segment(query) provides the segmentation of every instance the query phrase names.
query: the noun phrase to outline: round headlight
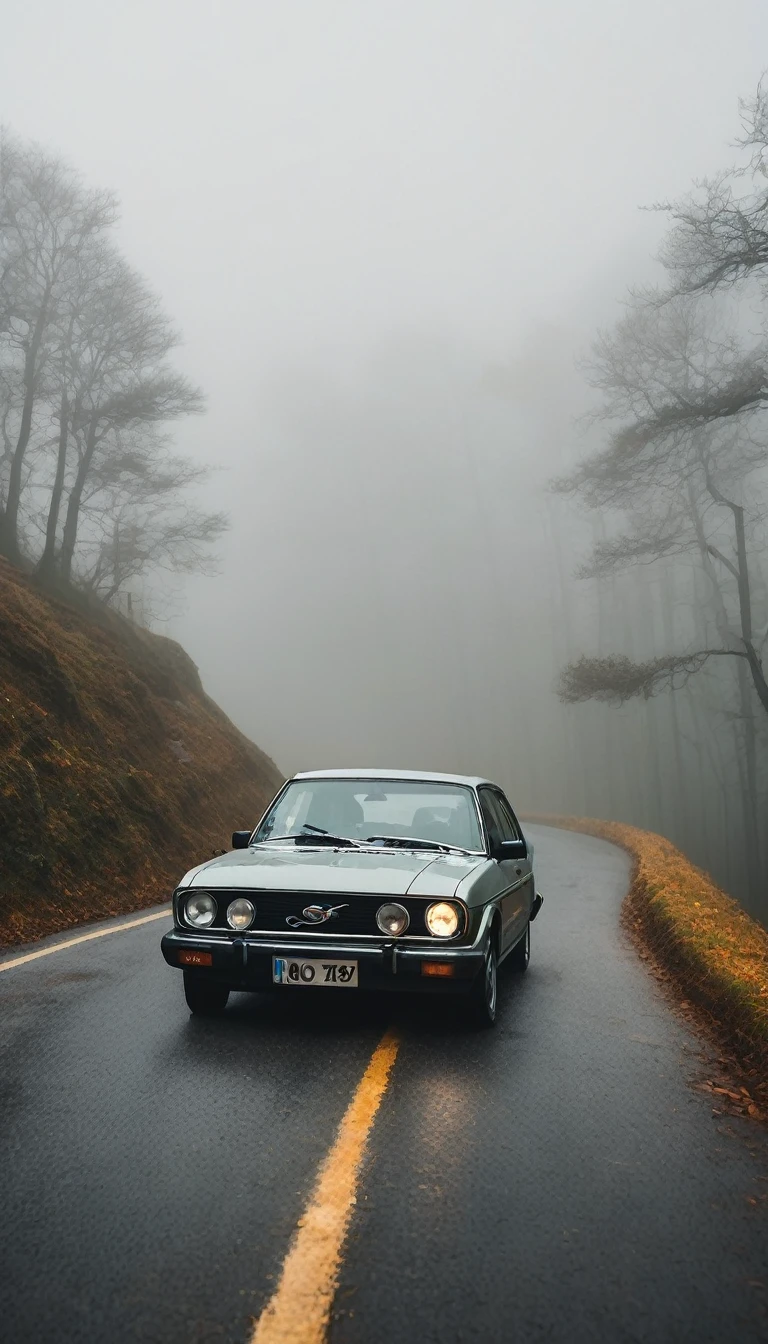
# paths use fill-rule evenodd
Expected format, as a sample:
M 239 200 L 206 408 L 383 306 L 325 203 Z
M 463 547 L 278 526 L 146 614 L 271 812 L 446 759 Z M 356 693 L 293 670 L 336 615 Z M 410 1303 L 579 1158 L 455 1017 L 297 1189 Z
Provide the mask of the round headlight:
M 244 898 L 236 898 L 228 907 L 226 916 L 228 924 L 235 930 L 246 930 L 251 924 L 255 916 L 255 908 L 251 902 Z
M 190 896 L 187 900 L 184 908 L 186 920 L 195 927 L 207 927 L 211 925 L 216 916 L 217 906 L 212 896 L 204 892 Z
M 409 915 L 407 910 L 401 905 L 397 903 L 386 903 L 379 908 L 376 915 L 376 921 L 381 932 L 390 936 L 399 936 L 407 930 L 409 923 Z
M 437 937 L 445 938 L 453 936 L 459 927 L 459 913 L 456 907 L 446 902 L 438 902 L 429 906 L 425 915 L 425 921 L 430 933 Z

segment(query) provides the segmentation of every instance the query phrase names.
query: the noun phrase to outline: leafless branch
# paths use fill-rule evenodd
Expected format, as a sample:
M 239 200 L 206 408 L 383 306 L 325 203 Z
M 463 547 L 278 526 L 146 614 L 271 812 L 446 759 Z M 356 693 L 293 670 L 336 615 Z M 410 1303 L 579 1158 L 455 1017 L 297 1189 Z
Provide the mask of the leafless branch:
M 638 696 L 646 699 L 665 690 L 675 690 L 686 683 L 711 657 L 726 657 L 747 658 L 744 651 L 725 649 L 704 649 L 681 655 L 669 655 L 639 663 L 634 662 L 622 655 L 593 658 L 585 656 L 567 665 L 562 671 L 559 684 L 559 698 L 565 703 L 575 703 L 591 699 L 620 704 Z

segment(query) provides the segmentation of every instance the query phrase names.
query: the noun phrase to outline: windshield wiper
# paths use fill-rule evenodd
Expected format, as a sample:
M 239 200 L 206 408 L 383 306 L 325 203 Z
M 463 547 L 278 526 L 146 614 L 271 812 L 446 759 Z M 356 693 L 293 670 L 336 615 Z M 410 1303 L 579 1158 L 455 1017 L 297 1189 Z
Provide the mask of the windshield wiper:
M 301 831 L 293 834 L 266 837 L 256 844 L 291 841 L 296 845 L 305 844 L 309 846 L 326 845 L 333 847 L 351 847 L 362 849 L 375 843 L 380 843 L 384 846 L 396 848 L 425 849 L 445 853 L 471 854 L 473 851 L 457 845 L 410 836 L 373 835 L 359 841 L 350 837 L 333 835 L 315 826 L 304 824 Z M 306 830 L 312 834 L 304 834 Z
M 360 842 L 352 838 L 344 836 L 337 836 L 324 832 L 319 832 L 311 834 L 297 834 L 293 838 L 296 843 L 305 843 L 313 845 L 320 844 L 328 844 L 334 846 L 346 846 L 358 848 L 363 848 Z
M 409 848 L 424 848 L 448 853 L 455 852 L 467 854 L 472 852 L 464 848 L 456 845 L 414 837 L 381 835 L 366 836 L 367 843 L 380 842 L 394 847 Z
M 296 833 L 287 835 L 265 837 L 264 841 L 260 841 L 256 843 L 267 843 L 275 841 L 291 841 L 295 844 L 323 845 L 363 848 L 362 843 L 349 837 L 337 836 L 321 831 L 317 828 L 312 829 L 317 829 L 317 833 L 309 834 Z

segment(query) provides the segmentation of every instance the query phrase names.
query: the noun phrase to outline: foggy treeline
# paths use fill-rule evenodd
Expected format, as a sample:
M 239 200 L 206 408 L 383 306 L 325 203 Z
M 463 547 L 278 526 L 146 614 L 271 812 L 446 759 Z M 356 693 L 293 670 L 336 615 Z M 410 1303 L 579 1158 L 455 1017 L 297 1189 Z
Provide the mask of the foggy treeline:
M 666 834 L 765 921 L 768 917 L 768 696 L 764 668 L 768 627 L 767 434 L 768 110 L 762 93 L 743 107 L 744 131 L 736 165 L 664 207 L 669 224 L 657 287 L 644 275 L 576 369 L 573 357 L 597 320 L 583 295 L 537 323 L 520 317 L 515 351 L 506 309 L 492 332 L 463 330 L 459 316 L 404 320 L 325 347 L 313 328 L 300 349 L 276 342 L 274 314 L 287 312 L 294 253 L 260 328 L 251 291 L 238 331 L 211 304 L 199 321 L 212 342 L 197 361 L 220 385 L 221 419 L 210 440 L 227 466 L 199 506 L 210 446 L 201 436 L 197 455 L 178 453 L 167 434 L 171 423 L 202 410 L 202 394 L 170 362 L 179 337 L 154 294 L 116 246 L 116 200 L 91 188 L 60 157 L 5 133 L 0 144 L 0 553 L 52 583 L 74 584 L 120 606 L 148 573 L 163 605 L 162 570 L 210 573 L 213 547 L 234 513 L 225 583 L 196 586 L 178 634 L 200 666 L 207 689 L 284 770 L 356 765 L 446 769 L 489 775 L 509 790 L 519 811 L 580 813 L 628 821 Z M 247 238 L 262 216 L 251 210 L 234 240 Z
M 561 699 L 568 705 L 595 699 L 618 707 L 639 697 L 642 706 L 617 722 L 616 711 L 576 711 L 575 730 L 585 759 L 584 786 L 573 808 L 648 824 L 676 840 L 764 919 L 768 918 L 768 664 L 768 476 L 768 188 L 768 93 L 762 84 L 754 100 L 743 102 L 742 162 L 662 207 L 672 222 L 662 247 L 663 285 L 631 290 L 618 324 L 598 336 L 582 369 L 597 398 L 587 418 L 590 448 L 576 467 L 554 484 L 557 492 L 589 506 L 593 541 L 577 573 L 596 587 L 596 607 L 590 638 L 570 628 L 562 645 Z M 577 777 L 568 786 L 578 794 Z
M 210 563 L 210 548 L 225 527 L 224 514 L 199 508 L 188 493 L 206 477 L 206 469 L 174 453 L 165 428 L 171 420 L 202 411 L 202 394 L 168 362 L 179 337 L 154 294 L 123 257 L 113 238 L 118 206 L 111 192 L 89 189 L 65 160 L 5 133 L 0 136 L 0 554 L 51 582 L 79 586 L 114 604 L 146 570 L 203 571 Z

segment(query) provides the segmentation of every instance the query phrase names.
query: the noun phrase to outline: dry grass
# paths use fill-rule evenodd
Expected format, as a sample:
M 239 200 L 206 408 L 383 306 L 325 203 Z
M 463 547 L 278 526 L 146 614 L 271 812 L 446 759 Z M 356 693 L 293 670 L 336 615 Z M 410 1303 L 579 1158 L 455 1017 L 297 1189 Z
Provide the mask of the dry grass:
M 681 997 L 702 1010 L 720 1038 L 733 1051 L 763 1109 L 768 1108 L 768 932 L 745 913 L 735 900 L 714 885 L 711 879 L 663 837 L 622 823 L 580 818 L 538 817 L 528 819 L 590 834 L 619 845 L 633 858 L 633 879 L 624 907 L 627 923 L 674 982 Z
M 26 941 L 73 925 L 165 901 L 186 869 L 228 846 L 230 830 L 252 824 L 282 779 L 274 763 L 247 740 L 204 693 L 195 667 L 177 643 L 139 630 L 111 612 L 52 597 L 4 562 L 0 563 L 0 945 Z

